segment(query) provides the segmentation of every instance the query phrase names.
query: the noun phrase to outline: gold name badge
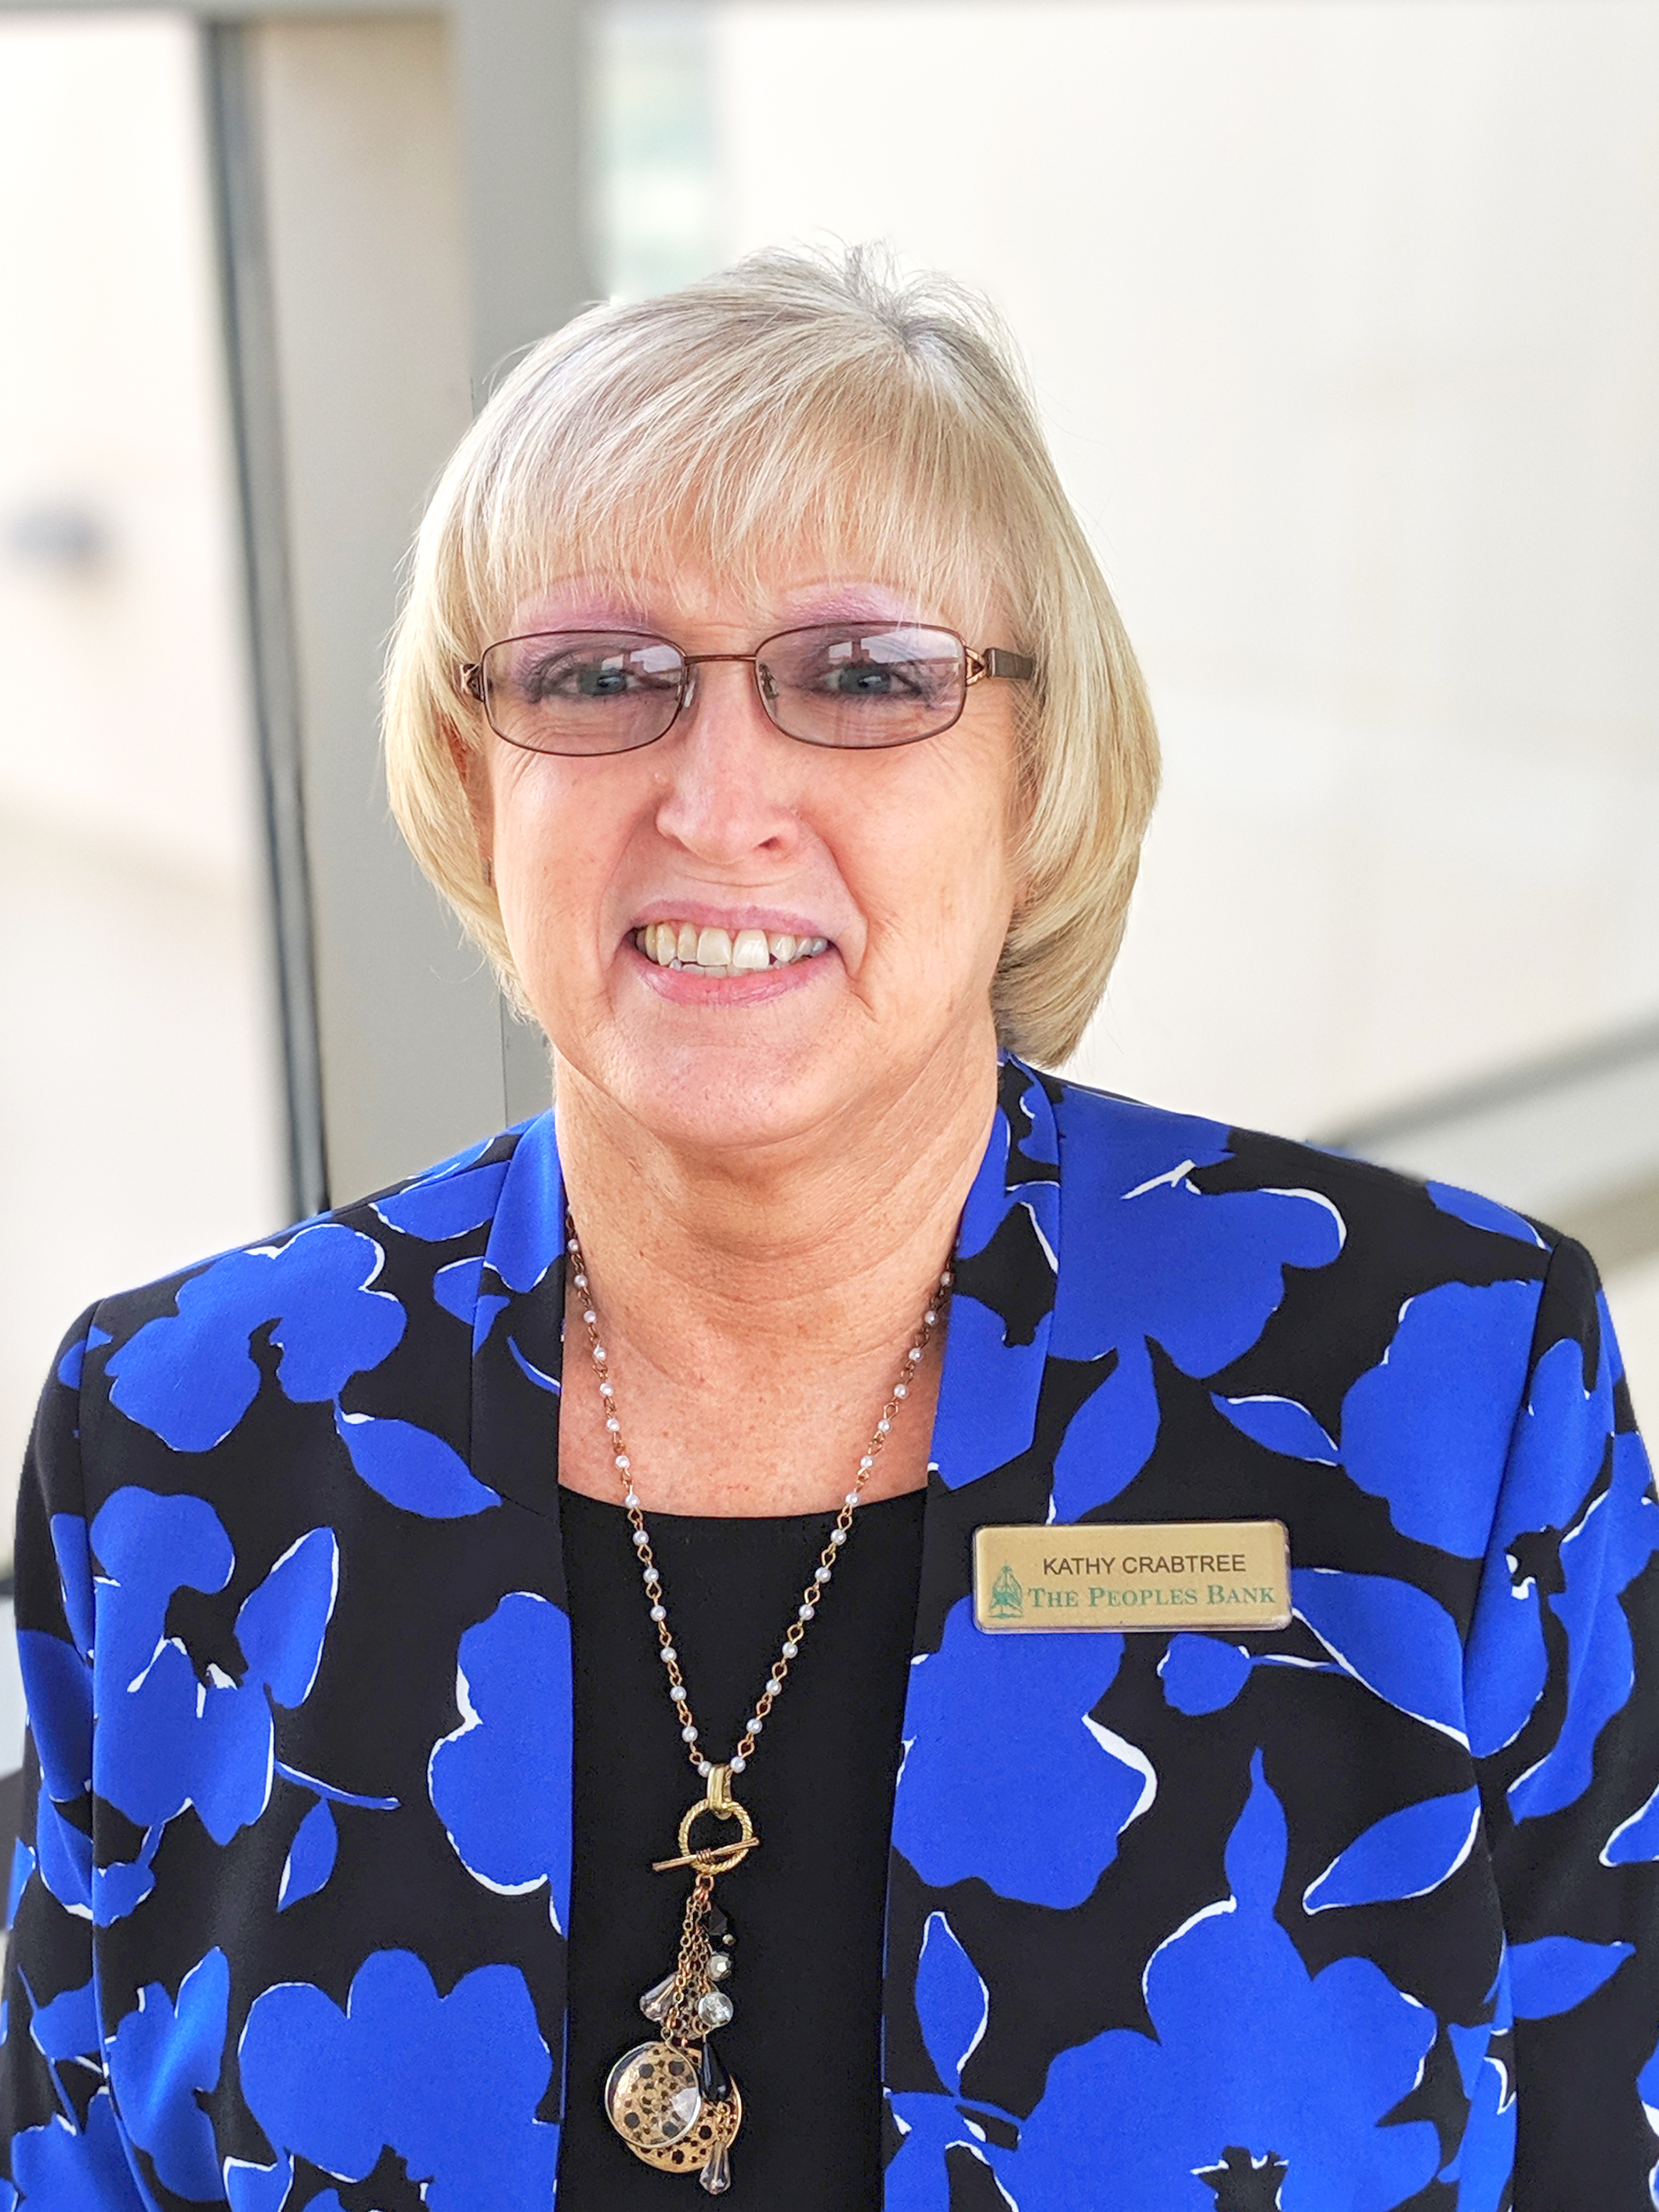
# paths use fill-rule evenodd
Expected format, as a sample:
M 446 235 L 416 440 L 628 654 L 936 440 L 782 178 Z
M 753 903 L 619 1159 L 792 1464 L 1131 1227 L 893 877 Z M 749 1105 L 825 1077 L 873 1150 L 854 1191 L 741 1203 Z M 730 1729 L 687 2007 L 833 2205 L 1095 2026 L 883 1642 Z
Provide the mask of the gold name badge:
M 981 1527 L 975 1532 L 975 1601 L 977 1626 L 987 1632 L 1279 1629 L 1291 1619 L 1286 1528 L 1278 1521 L 1243 1522 Z

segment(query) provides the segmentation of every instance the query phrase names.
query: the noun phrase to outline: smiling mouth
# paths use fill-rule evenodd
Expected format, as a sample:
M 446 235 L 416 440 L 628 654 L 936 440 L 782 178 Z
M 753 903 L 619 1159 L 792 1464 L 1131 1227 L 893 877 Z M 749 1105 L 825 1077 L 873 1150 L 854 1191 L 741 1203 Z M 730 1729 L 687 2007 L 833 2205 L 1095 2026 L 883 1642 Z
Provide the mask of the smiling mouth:
M 642 955 L 659 967 L 711 976 L 733 976 L 796 964 L 828 951 L 830 940 L 821 936 L 799 936 L 751 928 L 732 933 L 720 927 L 701 927 L 691 923 L 666 921 L 643 926 L 630 933 L 631 940 Z

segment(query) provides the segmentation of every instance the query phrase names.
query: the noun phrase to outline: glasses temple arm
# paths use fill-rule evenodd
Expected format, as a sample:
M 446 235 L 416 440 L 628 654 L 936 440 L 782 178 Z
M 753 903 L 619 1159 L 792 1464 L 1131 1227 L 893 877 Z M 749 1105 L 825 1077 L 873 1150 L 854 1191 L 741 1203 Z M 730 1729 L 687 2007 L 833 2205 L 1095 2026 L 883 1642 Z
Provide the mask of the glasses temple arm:
M 968 684 L 971 685 L 983 678 L 1006 678 L 1016 680 L 1030 680 L 1036 673 L 1036 662 L 1033 658 L 1008 650 L 992 647 L 981 649 L 966 648 Z

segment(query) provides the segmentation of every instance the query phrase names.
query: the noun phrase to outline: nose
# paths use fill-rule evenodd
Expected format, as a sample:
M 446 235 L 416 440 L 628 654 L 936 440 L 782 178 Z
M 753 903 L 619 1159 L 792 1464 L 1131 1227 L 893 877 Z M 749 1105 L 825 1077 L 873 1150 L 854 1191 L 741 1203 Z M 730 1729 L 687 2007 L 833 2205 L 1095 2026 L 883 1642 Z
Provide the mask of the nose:
M 753 665 L 735 659 L 699 662 L 693 669 L 690 694 L 677 722 L 655 752 L 663 784 L 655 818 L 661 835 L 710 866 L 733 869 L 757 857 L 774 861 L 784 858 L 800 838 L 795 799 L 802 749 L 777 729 L 760 704 Z

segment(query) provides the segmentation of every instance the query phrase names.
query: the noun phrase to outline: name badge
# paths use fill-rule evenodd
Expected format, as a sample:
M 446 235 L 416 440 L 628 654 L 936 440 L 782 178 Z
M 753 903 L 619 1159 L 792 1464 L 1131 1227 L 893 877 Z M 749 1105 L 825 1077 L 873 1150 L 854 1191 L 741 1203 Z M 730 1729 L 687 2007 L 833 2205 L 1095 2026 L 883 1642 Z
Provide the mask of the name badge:
M 975 1601 L 977 1626 L 989 1632 L 1076 1630 L 1156 1631 L 1284 1628 L 1291 1621 L 1287 1530 L 1277 1520 L 1242 1522 L 981 1527 L 975 1532 Z

